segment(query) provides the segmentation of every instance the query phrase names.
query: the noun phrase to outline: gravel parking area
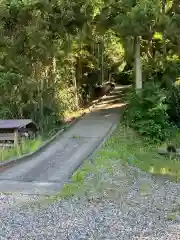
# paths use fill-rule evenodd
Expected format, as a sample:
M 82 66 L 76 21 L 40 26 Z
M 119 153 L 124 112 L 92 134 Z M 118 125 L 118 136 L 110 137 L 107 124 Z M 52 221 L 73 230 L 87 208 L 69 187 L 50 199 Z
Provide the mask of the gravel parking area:
M 89 175 L 84 184 L 83 190 L 74 197 L 64 200 L 58 200 L 44 205 L 40 198 L 33 196 L 0 196 L 0 240 L 38 239 L 77 240 L 93 239 L 98 240 L 103 239 L 108 240 L 119 239 L 126 240 L 137 239 L 160 240 L 175 240 L 180 239 L 180 184 L 173 183 L 163 178 L 156 179 L 151 176 L 131 167 L 125 167 L 115 163 L 113 166 L 113 172 L 109 173 L 100 169 L 99 173 Z M 34 201 L 37 203 L 39 198 L 39 204 L 32 204 Z

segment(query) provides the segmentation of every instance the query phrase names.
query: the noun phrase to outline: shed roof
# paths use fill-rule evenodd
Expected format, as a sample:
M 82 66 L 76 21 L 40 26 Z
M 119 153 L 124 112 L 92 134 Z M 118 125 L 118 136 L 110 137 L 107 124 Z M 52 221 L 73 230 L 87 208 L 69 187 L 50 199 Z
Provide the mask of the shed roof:
M 31 123 L 33 123 L 35 125 L 31 119 L 16 119 L 14 120 L 0 120 L 0 129 L 18 129 L 26 126 Z

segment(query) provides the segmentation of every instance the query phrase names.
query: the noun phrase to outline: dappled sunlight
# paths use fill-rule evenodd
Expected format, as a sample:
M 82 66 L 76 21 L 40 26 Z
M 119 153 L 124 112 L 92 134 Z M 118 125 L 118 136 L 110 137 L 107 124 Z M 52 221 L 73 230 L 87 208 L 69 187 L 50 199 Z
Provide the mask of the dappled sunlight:
M 159 168 L 159 167 L 152 166 L 148 169 L 147 173 L 148 172 L 154 175 L 159 176 L 168 177 L 172 180 L 176 180 L 180 178 L 180 171 L 178 171 L 175 165 L 173 169 L 172 169 L 168 167 L 163 167 L 163 166 Z
M 88 112 L 88 108 L 84 108 L 86 109 L 80 109 L 76 111 L 71 112 L 73 111 L 65 111 L 64 116 L 64 121 L 67 122 L 72 120 L 73 119 L 80 117 L 83 113 L 87 113 Z
M 103 109 L 107 109 L 118 108 L 116 109 L 120 108 L 119 109 L 125 106 L 127 104 L 121 103 L 112 104 L 110 103 L 107 103 L 103 104 L 98 105 L 97 109 L 96 107 L 97 110 L 94 111 L 98 111 L 98 109 L 102 109 L 103 111 Z
M 103 97 L 100 103 L 98 103 L 96 108 L 98 109 L 96 110 L 103 109 L 120 108 L 124 106 L 125 104 L 122 99 L 122 97 L 124 94 L 125 87 L 123 86 L 116 86 L 116 87 L 111 94 Z
M 149 171 L 150 173 L 154 173 L 154 167 L 150 167 Z
M 168 169 L 164 167 L 165 168 L 161 168 L 160 171 L 162 175 L 163 173 L 163 175 L 168 173 Z
M 101 112 L 105 111 L 109 109 L 116 110 L 116 109 L 119 110 L 125 107 L 126 105 L 122 99 L 123 95 L 124 95 L 124 91 L 127 91 L 125 90 L 131 87 L 129 86 L 123 86 L 119 85 L 121 86 L 116 86 L 116 88 L 109 94 L 102 97 L 100 102 L 98 103 L 96 103 L 96 107 L 93 110 L 93 112 Z M 87 113 L 89 112 L 90 108 L 91 105 L 88 106 L 84 108 L 81 108 L 75 111 L 65 111 L 64 116 L 66 122 L 77 118 L 81 116 L 82 114 Z M 92 102 L 92 104 L 96 102 L 98 100 L 96 100 Z

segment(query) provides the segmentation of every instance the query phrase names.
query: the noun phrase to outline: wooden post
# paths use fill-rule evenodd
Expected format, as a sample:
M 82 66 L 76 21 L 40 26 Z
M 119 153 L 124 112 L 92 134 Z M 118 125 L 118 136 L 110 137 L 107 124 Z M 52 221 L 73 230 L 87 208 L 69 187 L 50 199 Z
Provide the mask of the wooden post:
M 14 135 L 14 145 L 17 146 L 18 144 L 19 138 L 19 134 L 18 130 L 15 130 Z
M 136 88 L 137 92 L 142 89 L 142 70 L 141 61 L 140 46 L 140 38 L 138 35 L 135 39 L 135 72 L 136 76 L 135 80 L 136 84 Z
M 14 145 L 17 151 L 18 156 L 22 155 L 21 154 L 20 148 L 19 145 L 19 134 L 18 130 L 15 130 L 14 135 Z
M 103 85 L 104 81 L 104 42 L 102 38 L 101 43 L 101 85 Z

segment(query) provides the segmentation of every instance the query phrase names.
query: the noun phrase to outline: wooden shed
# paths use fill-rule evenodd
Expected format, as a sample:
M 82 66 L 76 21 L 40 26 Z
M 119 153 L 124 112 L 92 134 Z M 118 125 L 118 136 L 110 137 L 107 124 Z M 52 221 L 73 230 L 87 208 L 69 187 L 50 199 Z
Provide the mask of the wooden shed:
M 37 131 L 37 125 L 30 119 L 17 119 L 15 120 L 0 120 L 0 142 L 12 142 L 15 144 L 17 144 L 20 139 L 24 137 L 27 138 L 32 137 Z

